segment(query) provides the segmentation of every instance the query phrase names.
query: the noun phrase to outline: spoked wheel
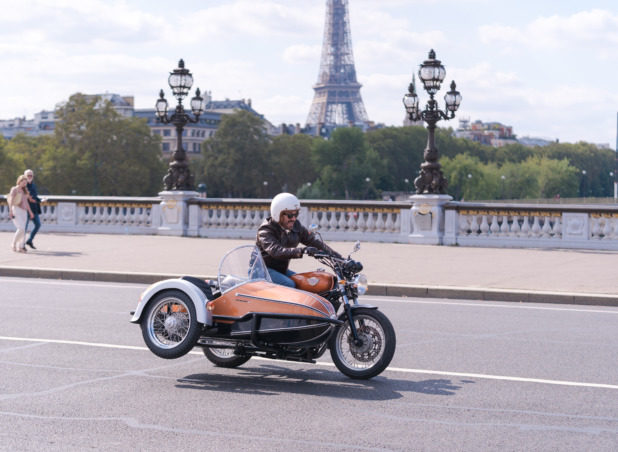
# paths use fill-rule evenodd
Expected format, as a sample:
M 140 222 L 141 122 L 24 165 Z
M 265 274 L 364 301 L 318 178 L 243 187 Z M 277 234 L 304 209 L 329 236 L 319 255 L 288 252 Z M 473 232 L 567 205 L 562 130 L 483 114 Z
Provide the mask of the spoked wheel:
M 235 368 L 247 362 L 252 356 L 242 356 L 234 354 L 234 349 L 230 348 L 224 348 L 204 347 L 203 350 L 204 354 L 209 361 L 219 367 L 230 368 Z
M 181 357 L 191 350 L 200 336 L 201 328 L 197 321 L 195 308 L 192 302 L 186 294 L 178 290 L 167 290 L 154 297 L 147 307 L 141 322 L 142 333 L 145 343 L 152 352 L 161 358 L 172 359 Z
M 380 374 L 391 362 L 396 346 L 396 337 L 392 325 L 386 316 L 378 310 L 359 308 L 354 311 L 354 322 L 359 338 L 358 343 L 354 339 L 350 325 L 349 320 L 339 326 L 335 334 L 331 337 L 329 345 L 332 359 L 338 369 L 350 378 L 359 379 L 368 379 Z

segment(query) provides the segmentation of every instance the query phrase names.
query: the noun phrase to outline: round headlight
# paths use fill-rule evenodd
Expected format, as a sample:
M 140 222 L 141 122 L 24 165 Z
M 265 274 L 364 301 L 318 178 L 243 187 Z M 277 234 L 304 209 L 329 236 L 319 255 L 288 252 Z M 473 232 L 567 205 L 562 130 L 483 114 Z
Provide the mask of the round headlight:
M 363 295 L 367 292 L 368 288 L 368 284 L 367 277 L 363 274 L 358 274 L 355 278 L 354 280 L 354 284 L 357 289 L 357 291 L 359 295 Z

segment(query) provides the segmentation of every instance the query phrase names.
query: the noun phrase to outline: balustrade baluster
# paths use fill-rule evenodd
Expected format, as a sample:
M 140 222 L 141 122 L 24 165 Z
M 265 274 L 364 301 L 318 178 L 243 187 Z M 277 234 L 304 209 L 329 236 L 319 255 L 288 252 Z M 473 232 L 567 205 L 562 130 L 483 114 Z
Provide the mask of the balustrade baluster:
M 109 207 L 110 211 L 107 219 L 107 223 L 110 225 L 112 225 L 116 224 L 117 220 L 117 218 L 116 209 L 119 208 L 115 205 L 113 205 Z
M 329 224 L 327 217 L 327 213 L 326 211 L 322 211 L 321 214 L 321 218 L 319 222 L 320 229 L 328 232 Z
M 358 231 L 363 232 L 366 230 L 366 225 L 365 216 L 364 212 L 360 211 L 358 212 L 357 229 Z
M 541 228 L 542 234 L 543 237 L 547 238 L 551 237 L 551 217 L 547 216 L 548 217 L 543 217 L 543 227 Z
M 470 231 L 471 235 L 476 236 L 479 234 L 479 228 L 478 217 L 477 215 L 473 215 L 471 216 L 470 227 Z
M 383 217 L 383 213 L 377 212 L 376 215 L 376 222 L 375 229 L 376 227 L 376 232 L 383 232 L 385 229 L 385 223 Z
M 395 215 L 395 221 L 392 230 L 395 233 L 399 233 L 401 229 L 401 214 L 397 213 L 393 213 L 394 217 Z
M 503 215 L 502 217 L 502 221 L 500 227 L 500 235 L 503 236 L 508 236 L 510 231 L 509 227 L 508 216 L 509 215 Z
M 519 236 L 524 237 L 528 237 L 530 234 L 530 229 L 529 218 L 526 214 L 523 218 L 523 222 L 521 228 L 521 230 Z
M 337 216 L 338 212 L 334 211 L 331 211 L 330 213 L 329 230 L 331 231 L 335 231 L 337 230 L 337 226 L 338 224 L 336 216 Z
M 338 223 L 338 227 L 339 231 L 343 232 L 346 230 L 347 224 L 346 216 L 346 212 L 342 211 L 341 210 Z
M 373 212 L 368 212 L 368 217 L 366 225 L 366 228 L 368 232 L 375 232 L 376 226 L 376 222 L 374 217 L 375 213 Z
M 392 217 L 394 214 L 391 212 L 390 212 L 386 214 L 386 219 L 384 227 L 385 232 L 392 233 L 394 228 L 394 223 Z
M 357 229 L 357 220 L 358 212 L 349 212 L 346 226 L 348 231 L 353 231 Z
M 498 225 L 498 216 L 496 215 L 492 215 L 491 225 L 490 225 L 489 229 L 491 233 L 492 236 L 498 235 L 498 233 L 500 230 L 499 226 Z
M 510 236 L 517 237 L 521 234 L 521 229 L 519 223 L 519 215 L 513 215 L 512 217 L 512 221 L 510 229 Z
M 534 218 L 533 225 L 531 230 L 533 238 L 534 237 L 539 237 L 540 235 L 541 229 L 539 216 L 534 216 Z

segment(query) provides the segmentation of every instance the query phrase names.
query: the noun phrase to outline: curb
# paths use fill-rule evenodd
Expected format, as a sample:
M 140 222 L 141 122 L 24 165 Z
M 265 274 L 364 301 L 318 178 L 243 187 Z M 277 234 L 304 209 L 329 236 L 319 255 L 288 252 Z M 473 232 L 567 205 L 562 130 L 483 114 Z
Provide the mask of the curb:
M 375 283 L 370 283 L 367 294 L 377 296 L 456 299 L 491 301 L 566 304 L 606 306 L 618 306 L 618 295 L 520 290 L 514 289 L 499 289 L 444 286 L 427 286 Z M 0 267 L 0 277 L 20 277 L 84 281 L 150 284 L 165 279 L 178 278 L 184 275 L 176 274 L 141 273 L 133 272 L 126 273 L 91 270 L 56 269 L 13 267 Z M 217 279 L 213 276 L 196 275 L 204 279 Z

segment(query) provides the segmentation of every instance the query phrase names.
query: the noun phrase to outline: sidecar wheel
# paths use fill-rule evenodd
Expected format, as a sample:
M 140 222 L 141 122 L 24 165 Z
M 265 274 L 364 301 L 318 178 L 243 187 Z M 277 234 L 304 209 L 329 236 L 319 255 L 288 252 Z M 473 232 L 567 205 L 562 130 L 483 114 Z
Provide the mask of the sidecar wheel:
M 193 348 L 201 333 L 200 325 L 197 321 L 195 308 L 192 302 L 186 294 L 178 290 L 167 290 L 156 295 L 148 305 L 142 319 L 141 326 L 143 338 L 149 349 L 156 355 L 162 358 L 169 359 L 178 358 L 186 354 Z
M 391 323 L 385 315 L 378 310 L 359 308 L 354 311 L 354 323 L 361 340 L 361 344 L 355 344 L 350 325 L 349 320 L 339 326 L 329 341 L 329 346 L 332 359 L 337 368 L 348 377 L 355 379 L 368 379 L 378 375 L 389 365 L 394 355 L 396 344 L 396 336 Z
M 234 353 L 233 349 L 227 348 L 214 348 L 204 347 L 203 350 L 204 354 L 209 361 L 218 367 L 231 368 L 237 367 L 247 362 L 252 356 L 239 356 Z

